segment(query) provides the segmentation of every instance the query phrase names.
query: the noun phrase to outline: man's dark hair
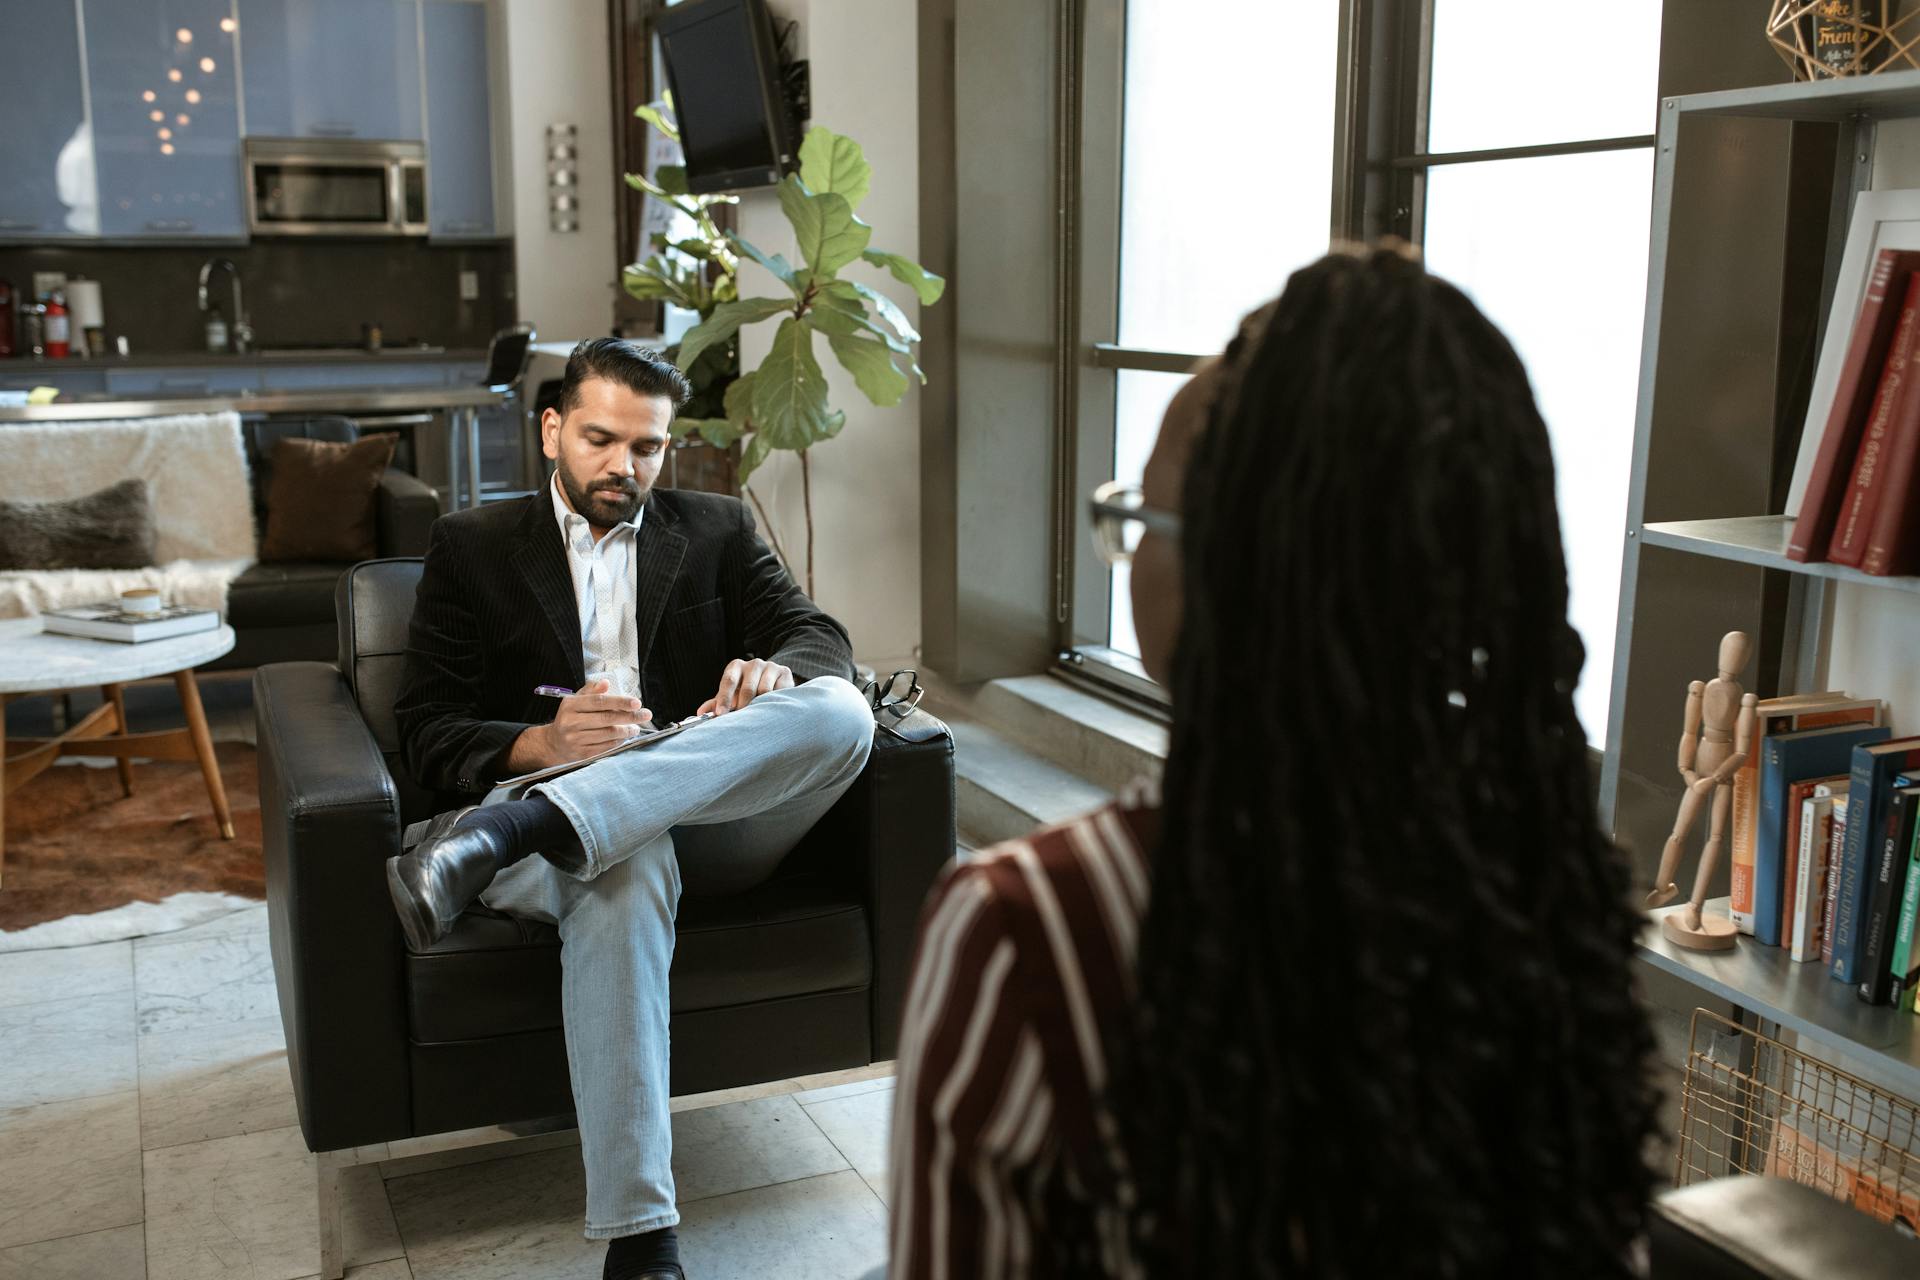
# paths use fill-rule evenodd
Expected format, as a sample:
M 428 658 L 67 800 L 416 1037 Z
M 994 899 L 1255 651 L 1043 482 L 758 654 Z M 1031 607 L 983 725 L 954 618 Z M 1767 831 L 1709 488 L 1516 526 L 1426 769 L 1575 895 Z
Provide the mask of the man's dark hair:
M 1567 615 L 1568 591 L 1548 434 L 1514 348 L 1462 293 L 1396 252 L 1330 256 L 1297 272 L 1270 313 L 1236 338 L 1184 482 L 1182 626 L 1171 673 L 1173 724 L 1132 1020 L 1114 1039 L 1109 1097 L 1135 1192 L 1127 1220 L 1148 1273 L 1251 1276 L 1627 1276 L 1654 1182 L 1644 1154 L 1655 1125 L 1650 1028 L 1632 993 L 1632 954 L 1644 917 L 1629 905 L 1628 864 L 1599 825 L 1574 693 L 1585 654 Z
M 676 412 L 688 400 L 692 389 L 689 380 L 675 365 L 654 351 L 628 339 L 603 337 L 584 340 L 575 345 L 567 361 L 557 407 L 563 417 L 579 405 L 581 384 L 590 379 L 604 379 L 618 383 L 642 395 L 666 397 Z

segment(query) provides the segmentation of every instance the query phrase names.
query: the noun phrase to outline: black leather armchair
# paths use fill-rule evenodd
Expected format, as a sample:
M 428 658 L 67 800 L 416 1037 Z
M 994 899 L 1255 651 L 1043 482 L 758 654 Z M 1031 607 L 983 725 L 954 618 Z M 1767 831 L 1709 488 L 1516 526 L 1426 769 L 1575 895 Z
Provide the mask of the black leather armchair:
M 1858 1210 L 1819 1191 L 1784 1178 L 1750 1175 L 1710 1180 L 1662 1195 L 1655 1203 L 1649 1238 L 1651 1280 L 1887 1280 L 1914 1275 L 1920 1268 L 1920 1245 L 1908 1234 L 1874 1220 Z
M 229 586 L 227 619 L 237 632 L 235 648 L 203 669 L 226 670 L 258 667 L 272 662 L 333 659 L 337 634 L 334 606 L 335 588 L 348 566 L 347 562 L 278 562 L 253 564 Z M 391 467 L 383 474 L 376 497 L 376 535 L 379 554 L 385 557 L 423 555 L 432 522 L 440 515 L 440 502 L 435 490 L 407 472 Z M 348 443 L 358 440 L 358 427 L 349 419 L 336 417 L 249 420 L 242 423 L 243 444 L 247 454 L 256 528 L 265 532 L 274 444 L 289 437 Z
M 271 944 L 300 1124 L 309 1148 L 322 1154 L 320 1204 L 325 1275 L 340 1275 L 336 1173 L 365 1144 L 566 1115 L 573 1110 L 561 1023 L 559 942 L 552 927 L 475 910 L 448 937 L 422 954 L 408 951 L 388 900 L 382 864 L 399 851 L 403 828 L 431 812 L 431 798 L 404 775 L 392 711 L 420 560 L 366 561 L 343 574 L 337 594 L 339 666 L 299 661 L 260 668 L 254 684 Z M 955 853 L 952 743 L 944 725 L 925 716 L 912 740 L 879 726 L 866 771 L 767 883 L 743 895 L 682 901 L 672 973 L 672 1089 L 680 1095 L 862 1065 L 894 1056 L 919 909 L 934 877 Z

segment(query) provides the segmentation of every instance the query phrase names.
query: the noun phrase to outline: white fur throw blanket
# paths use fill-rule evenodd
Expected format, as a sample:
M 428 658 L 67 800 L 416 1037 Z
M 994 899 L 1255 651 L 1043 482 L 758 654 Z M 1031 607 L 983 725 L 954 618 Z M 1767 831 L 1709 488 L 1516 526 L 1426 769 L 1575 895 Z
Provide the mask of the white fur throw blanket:
M 142 587 L 158 589 L 168 603 L 225 610 L 228 585 L 255 560 L 256 548 L 247 465 L 236 412 L 122 420 L 0 424 L 0 499 L 37 501 L 79 498 L 128 477 L 147 480 L 156 534 L 156 565 L 137 569 L 17 571 L 0 572 L 0 619 L 114 598 L 121 591 Z

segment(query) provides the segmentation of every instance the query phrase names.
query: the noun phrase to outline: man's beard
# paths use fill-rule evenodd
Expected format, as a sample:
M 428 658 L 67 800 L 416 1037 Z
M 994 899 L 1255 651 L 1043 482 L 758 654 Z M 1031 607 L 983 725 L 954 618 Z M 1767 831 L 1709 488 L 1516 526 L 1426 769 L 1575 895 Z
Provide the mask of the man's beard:
M 557 471 L 564 493 L 573 509 L 595 528 L 608 529 L 631 520 L 646 501 L 650 491 L 632 480 L 601 480 L 585 490 L 578 486 L 566 467 L 560 466 Z

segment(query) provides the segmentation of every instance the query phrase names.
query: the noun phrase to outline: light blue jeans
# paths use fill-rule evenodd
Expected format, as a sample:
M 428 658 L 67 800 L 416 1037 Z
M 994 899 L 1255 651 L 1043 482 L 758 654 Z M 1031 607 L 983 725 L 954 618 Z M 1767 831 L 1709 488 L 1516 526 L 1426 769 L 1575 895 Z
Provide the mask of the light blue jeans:
M 586 1236 L 598 1240 L 676 1225 L 669 1106 L 669 971 L 674 947 L 676 910 L 683 888 L 696 895 L 733 893 L 760 883 L 858 777 L 870 752 L 874 722 L 865 698 L 846 680 L 829 677 L 770 694 L 658 744 L 624 753 L 536 787 L 567 815 L 587 852 L 588 868 L 576 877 L 539 857 L 524 858 L 498 875 L 482 899 L 492 909 L 557 924 L 562 941 L 564 1027 L 587 1181 Z

